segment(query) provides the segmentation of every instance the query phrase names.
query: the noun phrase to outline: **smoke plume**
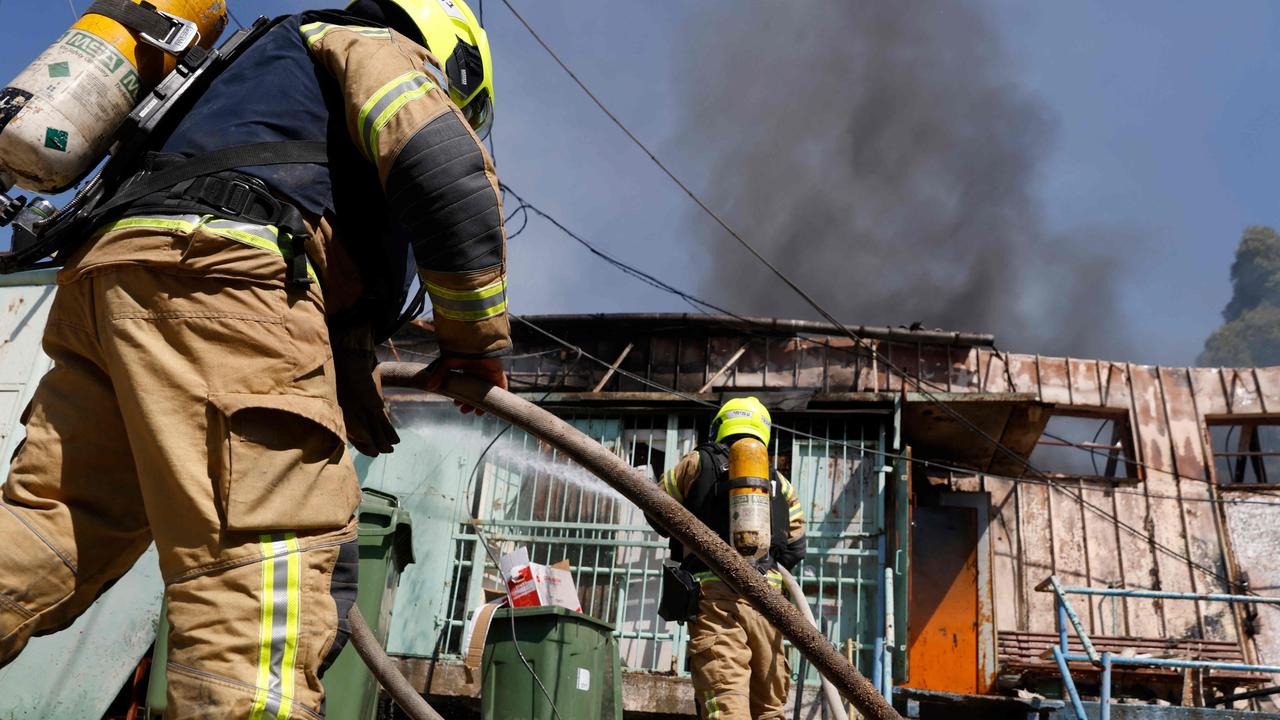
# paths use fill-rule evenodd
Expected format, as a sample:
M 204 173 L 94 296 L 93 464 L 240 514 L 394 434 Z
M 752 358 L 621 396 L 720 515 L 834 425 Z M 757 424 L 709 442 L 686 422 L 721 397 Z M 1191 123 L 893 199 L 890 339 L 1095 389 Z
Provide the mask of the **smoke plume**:
M 919 320 L 927 327 L 994 332 L 1003 345 L 1032 353 L 1112 356 L 1125 353 L 1115 301 L 1118 275 L 1110 249 L 1116 238 L 1055 236 L 1047 232 L 1036 197 L 1037 173 L 1053 138 L 1053 124 L 1041 103 L 1014 80 L 994 27 L 974 3 L 843 1 L 822 3 L 738 2 L 703 9 L 679 82 L 689 85 L 686 152 L 713 170 L 706 194 L 736 228 L 843 321 L 855 324 L 908 324 Z M 812 318 L 815 314 L 722 232 L 703 218 L 711 295 L 747 313 Z
M 1255 226 L 1245 230 L 1231 269 L 1233 295 L 1223 312 L 1224 324 L 1211 334 L 1199 359 L 1199 364 L 1209 366 L 1252 367 L 1280 365 L 1280 235 L 1271 227 Z

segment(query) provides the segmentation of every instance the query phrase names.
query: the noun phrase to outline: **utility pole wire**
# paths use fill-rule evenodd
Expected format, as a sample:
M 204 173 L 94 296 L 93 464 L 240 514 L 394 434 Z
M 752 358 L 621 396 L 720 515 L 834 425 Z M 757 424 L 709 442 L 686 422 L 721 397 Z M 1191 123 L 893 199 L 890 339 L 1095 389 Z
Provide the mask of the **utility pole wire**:
M 808 293 L 765 257 L 695 193 L 632 132 L 584 83 L 511 4 L 510 0 L 502 0 L 504 5 L 561 68 L 614 124 L 664 172 L 694 203 L 729 235 L 827 321 L 838 328 L 858 345 L 864 347 L 906 383 L 912 384 L 932 404 L 992 446 L 994 450 L 1021 465 L 1025 470 L 1051 484 L 1052 478 L 1002 443 L 930 391 L 921 380 L 907 373 L 846 325 L 840 322 Z M 1232 581 L 1222 574 L 1150 538 L 1150 546 L 1186 562 L 1190 566 L 1224 583 L 1224 587 L 1232 587 Z M 1082 505 L 1111 517 L 1118 526 L 1141 536 L 1146 534 L 1086 499 L 1054 482 L 1050 487 L 1073 498 Z
M 67 0 L 70 9 L 74 18 L 77 20 L 79 19 L 80 15 L 74 4 L 73 0 Z

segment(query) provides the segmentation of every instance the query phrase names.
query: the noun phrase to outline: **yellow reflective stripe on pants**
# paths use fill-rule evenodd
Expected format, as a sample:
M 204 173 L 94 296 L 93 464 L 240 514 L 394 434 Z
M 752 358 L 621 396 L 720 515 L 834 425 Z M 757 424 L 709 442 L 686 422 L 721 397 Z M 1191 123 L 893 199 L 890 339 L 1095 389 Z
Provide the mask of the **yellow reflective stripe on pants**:
M 436 86 L 423 72 L 415 70 L 404 74 L 384 85 L 365 103 L 358 116 L 357 125 L 369 159 L 376 161 L 377 142 L 380 132 L 402 107 L 413 100 L 425 95 Z
M 703 571 L 693 574 L 694 578 L 700 583 L 709 582 L 722 582 L 722 579 L 712 571 Z M 781 575 L 775 570 L 771 570 L 767 573 L 766 578 L 770 585 L 779 589 L 783 587 L 783 581 Z
M 346 26 L 320 22 L 316 22 L 301 26 L 300 30 L 305 42 L 309 48 L 333 31 L 340 30 L 350 31 L 368 37 L 390 38 L 390 31 L 386 29 L 360 26 Z
M 721 716 L 721 711 L 714 691 L 708 691 L 705 696 L 704 705 L 707 713 L 706 720 L 718 720 Z
M 168 216 L 142 216 L 126 218 L 99 227 L 93 234 L 95 238 L 112 231 L 131 229 L 152 229 L 182 233 L 191 233 L 202 227 L 217 235 L 243 244 L 275 253 L 288 260 L 288 256 L 280 243 L 279 231 L 276 227 L 221 219 L 211 215 L 190 215 Z M 307 270 L 309 278 L 318 284 L 318 277 L 308 260 Z
M 289 533 L 281 535 L 265 535 L 261 537 L 263 582 L 260 634 L 260 651 L 256 695 L 250 716 L 251 720 L 283 720 L 289 717 L 295 692 L 295 677 L 298 636 L 301 560 L 296 536 Z
M 473 321 L 482 320 L 502 314 L 507 311 L 506 278 L 502 277 L 489 285 L 475 290 L 466 291 L 454 290 L 440 286 L 430 282 L 426 283 L 427 290 L 431 298 L 434 311 L 437 316 L 457 321 Z

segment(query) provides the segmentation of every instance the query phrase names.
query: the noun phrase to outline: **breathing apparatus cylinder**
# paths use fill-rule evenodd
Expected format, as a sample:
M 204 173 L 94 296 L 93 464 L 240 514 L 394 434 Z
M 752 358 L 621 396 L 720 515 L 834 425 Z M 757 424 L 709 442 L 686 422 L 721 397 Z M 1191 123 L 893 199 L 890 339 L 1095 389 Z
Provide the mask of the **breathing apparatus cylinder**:
M 753 560 L 763 559 L 769 551 L 771 540 L 771 502 L 767 448 L 761 441 L 753 437 L 746 437 L 735 442 L 729 449 L 729 469 L 728 473 L 730 534 L 733 546 L 742 555 Z
M 34 192 L 60 193 L 78 182 L 106 156 L 115 133 L 143 95 L 176 66 L 174 38 L 148 38 L 103 15 L 88 12 L 0 92 L 0 191 L 16 185 Z M 187 23 L 184 33 L 199 32 L 196 44 L 208 50 L 216 42 L 226 23 L 226 0 L 149 0 L 156 10 Z

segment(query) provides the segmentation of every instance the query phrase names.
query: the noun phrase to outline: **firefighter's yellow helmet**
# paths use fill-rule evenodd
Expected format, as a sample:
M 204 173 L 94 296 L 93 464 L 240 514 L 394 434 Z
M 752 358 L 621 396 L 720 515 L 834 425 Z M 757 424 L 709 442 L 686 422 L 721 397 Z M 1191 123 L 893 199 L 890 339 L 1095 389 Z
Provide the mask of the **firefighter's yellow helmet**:
M 723 404 L 712 422 L 712 432 L 717 443 L 734 435 L 747 435 L 757 438 L 767 446 L 770 442 L 771 430 L 771 418 L 768 409 L 755 397 L 732 398 Z
M 492 60 L 487 34 L 474 14 L 463 0 L 391 0 L 392 3 L 404 10 L 418 27 L 429 50 L 444 64 L 449 83 L 449 93 L 475 131 L 482 136 L 486 135 L 492 123 L 493 98 Z

